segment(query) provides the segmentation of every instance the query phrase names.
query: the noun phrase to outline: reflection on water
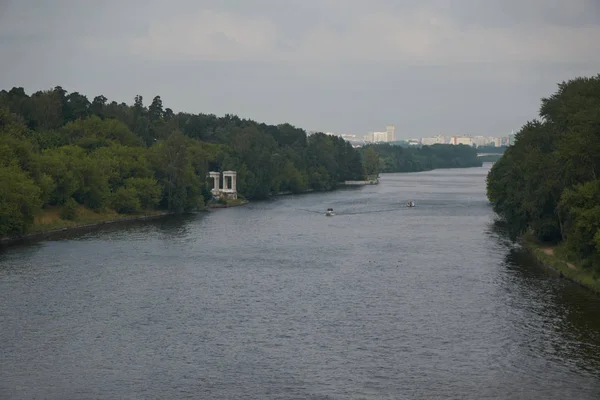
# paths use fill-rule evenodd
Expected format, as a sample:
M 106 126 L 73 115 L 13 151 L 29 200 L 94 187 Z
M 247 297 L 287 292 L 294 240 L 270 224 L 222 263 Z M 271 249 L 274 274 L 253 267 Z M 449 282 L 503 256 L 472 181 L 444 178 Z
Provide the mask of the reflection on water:
M 188 224 L 199 219 L 207 213 L 204 212 L 172 216 L 165 216 L 147 220 L 126 220 L 69 230 L 54 232 L 40 236 L 26 237 L 16 242 L 8 244 L 0 244 L 0 257 L 7 252 L 15 253 L 20 248 L 24 248 L 26 252 L 30 252 L 32 248 L 42 248 L 47 240 L 58 241 L 82 241 L 100 238 L 107 240 L 118 240 L 122 238 L 144 238 L 146 234 L 151 234 L 155 232 L 165 234 L 165 238 L 174 237 L 185 237 L 189 232 Z
M 555 273 L 538 264 L 534 256 L 523 249 L 512 249 L 505 258 L 506 269 L 511 273 L 507 282 L 507 288 L 519 294 L 512 301 L 519 301 L 518 308 L 527 308 L 537 319 L 529 323 L 542 324 L 547 330 L 559 334 L 540 337 L 533 336 L 530 343 L 536 353 L 545 352 L 550 356 L 577 364 L 581 370 L 600 377 L 600 319 L 597 314 L 600 309 L 600 297 L 567 280 L 562 279 Z

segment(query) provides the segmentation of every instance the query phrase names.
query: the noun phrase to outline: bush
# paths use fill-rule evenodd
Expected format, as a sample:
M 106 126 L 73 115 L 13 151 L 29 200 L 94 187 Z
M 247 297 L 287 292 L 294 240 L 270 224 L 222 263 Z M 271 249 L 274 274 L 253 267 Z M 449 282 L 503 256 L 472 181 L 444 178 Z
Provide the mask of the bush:
M 130 178 L 125 181 L 125 187 L 128 189 L 132 189 L 136 191 L 140 204 L 143 209 L 152 209 L 156 207 L 160 200 L 162 189 L 158 182 L 154 179 L 150 178 Z
M 113 208 L 119 213 L 124 214 L 132 214 L 137 212 L 140 210 L 141 206 L 137 191 L 131 188 L 127 188 L 121 187 L 113 194 L 112 203 Z
M 67 200 L 63 206 L 62 206 L 60 215 L 62 219 L 67 220 L 74 220 L 77 216 L 77 208 L 78 204 L 72 197 Z
M 33 181 L 30 177 L 17 166 L 12 166 L 4 167 L 0 166 L 0 237 L 17 234 L 26 233 L 27 229 L 33 224 L 34 216 L 39 210 L 41 206 L 41 202 L 40 198 L 41 190 Z M 0 163 L 5 160 L 0 159 Z

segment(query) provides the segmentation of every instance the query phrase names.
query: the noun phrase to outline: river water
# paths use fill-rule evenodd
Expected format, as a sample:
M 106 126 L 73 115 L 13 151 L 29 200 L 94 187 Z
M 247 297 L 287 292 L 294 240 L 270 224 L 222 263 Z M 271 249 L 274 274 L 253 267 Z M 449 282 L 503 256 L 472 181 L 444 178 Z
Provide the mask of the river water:
M 485 196 L 485 178 L 489 165 L 480 168 L 383 175 L 379 185 L 322 193 L 282 197 L 241 207 L 151 222 L 130 223 L 4 249 L 0 255 L 0 398 L 5 399 L 456 399 L 600 399 L 600 299 L 541 268 L 527 254 L 512 246 L 492 224 L 493 214 Z M 323 216 L 329 206 L 338 214 L 332 217 Z M 409 199 L 416 201 L 416 208 L 402 207 Z

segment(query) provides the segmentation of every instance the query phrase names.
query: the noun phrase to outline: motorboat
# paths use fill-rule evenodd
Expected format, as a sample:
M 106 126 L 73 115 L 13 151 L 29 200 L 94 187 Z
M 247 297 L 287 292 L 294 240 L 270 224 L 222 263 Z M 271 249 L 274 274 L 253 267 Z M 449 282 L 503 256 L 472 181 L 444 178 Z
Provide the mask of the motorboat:
M 325 215 L 328 216 L 333 216 L 334 214 L 333 210 L 332 208 L 328 208 Z
M 407 203 L 407 207 L 415 207 L 415 205 L 414 201 L 410 201 Z

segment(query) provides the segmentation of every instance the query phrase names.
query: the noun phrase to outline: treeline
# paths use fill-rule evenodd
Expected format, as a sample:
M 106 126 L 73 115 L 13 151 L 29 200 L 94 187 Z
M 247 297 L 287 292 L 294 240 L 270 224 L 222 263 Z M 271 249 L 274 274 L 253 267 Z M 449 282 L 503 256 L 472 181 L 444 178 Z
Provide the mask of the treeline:
M 380 168 L 381 172 L 416 172 L 430 170 L 440 168 L 454 168 L 477 167 L 482 166 L 482 161 L 478 159 L 476 149 L 466 145 L 435 144 L 430 146 L 414 147 L 405 147 L 386 144 L 374 144 L 363 147 L 363 150 L 372 149 L 379 155 Z
M 494 146 L 480 146 L 478 147 L 477 148 L 477 152 L 480 153 L 499 154 L 503 154 L 508 146 L 502 146 L 498 147 Z
M 64 219 L 74 219 L 77 208 L 82 205 L 94 210 L 114 209 L 120 213 L 135 213 L 147 210 L 163 209 L 173 212 L 183 212 L 203 207 L 211 196 L 206 176 L 208 171 L 237 170 L 237 189 L 241 198 L 262 199 L 274 193 L 333 189 L 339 181 L 363 179 L 365 174 L 360 153 L 340 138 L 319 133 L 308 136 L 305 131 L 289 124 L 269 125 L 229 115 L 222 117 L 203 114 L 175 113 L 169 108 L 164 108 L 160 96 L 156 96 L 149 106 L 144 106 L 142 96 L 136 96 L 133 105 L 108 101 L 105 96 L 97 96 L 90 100 L 78 92 L 68 93 L 60 87 L 38 92 L 28 96 L 22 87 L 0 92 L 0 237 L 24 233 L 30 228 L 36 215 L 45 208 L 58 207 Z
M 509 147 L 499 161 L 494 164 L 487 178 L 487 193 L 496 213 L 504 220 L 513 239 L 528 231 L 543 242 L 563 242 L 570 252 L 582 260 L 584 266 L 592 267 L 600 274 L 600 75 L 590 78 L 580 77 L 558 85 L 558 90 L 550 97 L 541 99 L 540 118 L 527 122 L 516 135 L 514 145 Z
M 478 157 L 483 163 L 488 162 L 495 162 L 499 160 L 502 156 L 502 154 L 491 154 L 487 155 Z

